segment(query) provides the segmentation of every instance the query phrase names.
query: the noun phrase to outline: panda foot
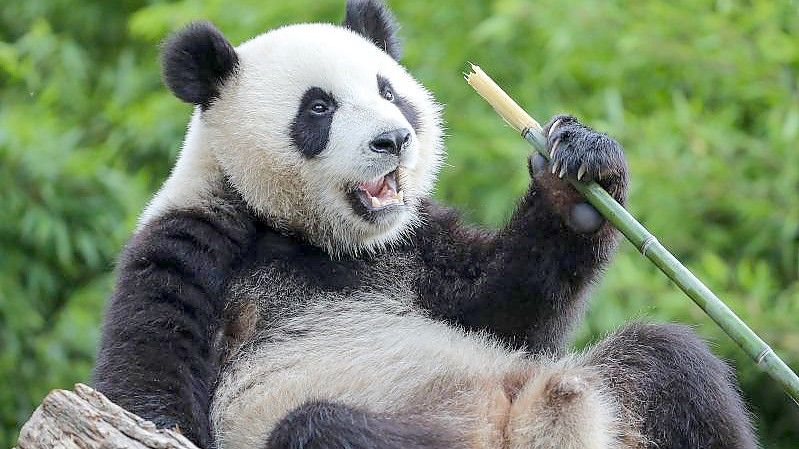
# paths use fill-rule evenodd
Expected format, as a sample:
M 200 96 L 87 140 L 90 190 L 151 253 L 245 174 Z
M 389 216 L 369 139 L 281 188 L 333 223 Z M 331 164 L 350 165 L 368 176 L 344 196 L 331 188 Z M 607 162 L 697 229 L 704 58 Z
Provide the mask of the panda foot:
M 531 379 L 529 383 L 520 391 L 511 408 L 507 431 L 510 449 L 535 449 L 554 448 L 575 449 L 579 448 L 600 449 L 613 447 L 615 414 L 614 409 L 602 395 L 592 373 L 587 370 L 554 366 L 545 368 Z

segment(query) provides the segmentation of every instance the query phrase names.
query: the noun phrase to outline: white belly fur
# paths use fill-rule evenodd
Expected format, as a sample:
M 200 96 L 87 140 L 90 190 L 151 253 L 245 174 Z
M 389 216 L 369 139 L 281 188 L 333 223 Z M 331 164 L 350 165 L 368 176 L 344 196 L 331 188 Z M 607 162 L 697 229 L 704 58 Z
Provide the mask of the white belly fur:
M 253 353 L 240 355 L 223 375 L 214 398 L 211 417 L 218 446 L 222 449 L 242 449 L 262 446 L 274 426 L 292 410 L 310 400 L 331 400 L 377 413 L 419 415 L 438 421 L 449 429 L 459 429 L 469 447 L 489 448 L 502 447 L 508 421 L 513 414 L 510 400 L 504 389 L 507 378 L 524 378 L 534 371 L 532 362 L 521 352 L 512 351 L 485 335 L 467 332 L 428 318 L 401 303 L 376 296 L 362 301 L 323 300 L 305 308 L 299 316 L 282 319 L 269 333 L 270 339 Z

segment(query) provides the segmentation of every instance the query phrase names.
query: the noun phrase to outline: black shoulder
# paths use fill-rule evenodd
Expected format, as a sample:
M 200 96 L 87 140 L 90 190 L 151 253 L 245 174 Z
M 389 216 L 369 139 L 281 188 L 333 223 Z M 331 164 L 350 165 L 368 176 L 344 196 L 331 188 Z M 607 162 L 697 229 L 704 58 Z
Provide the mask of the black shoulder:
M 169 213 L 145 225 L 129 241 L 119 259 L 116 286 L 106 310 L 93 377 L 94 386 L 117 404 L 163 427 L 179 426 L 187 437 L 204 447 L 211 441 L 208 419 L 211 389 L 217 373 L 211 346 L 214 329 L 219 326 L 225 299 L 222 293 L 229 277 L 236 269 L 254 234 L 254 227 L 245 213 L 235 212 L 227 206 L 214 206 L 206 210 L 182 210 Z

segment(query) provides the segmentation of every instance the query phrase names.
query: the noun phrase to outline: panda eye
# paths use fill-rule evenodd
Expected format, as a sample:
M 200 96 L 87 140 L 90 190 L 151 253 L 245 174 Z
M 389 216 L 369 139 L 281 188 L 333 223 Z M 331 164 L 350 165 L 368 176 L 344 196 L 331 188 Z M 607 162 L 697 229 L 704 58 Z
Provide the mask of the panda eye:
M 383 96 L 387 101 L 392 102 L 393 102 L 395 98 L 393 93 L 390 89 L 386 89 L 383 93 Z
M 321 101 L 316 101 L 318 102 L 313 103 L 311 107 L 311 111 L 315 114 L 321 115 L 326 113 L 329 109 L 329 106 L 325 103 Z

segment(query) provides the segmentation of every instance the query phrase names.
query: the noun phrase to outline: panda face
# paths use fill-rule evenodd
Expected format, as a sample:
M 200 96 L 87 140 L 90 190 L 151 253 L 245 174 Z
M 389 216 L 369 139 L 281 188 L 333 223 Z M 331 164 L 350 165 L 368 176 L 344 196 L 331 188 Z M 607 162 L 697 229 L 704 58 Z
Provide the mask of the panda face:
M 417 210 L 420 199 L 431 192 L 442 156 L 440 108 L 431 95 L 389 55 L 364 36 L 346 28 L 327 24 L 301 24 L 275 29 L 235 47 L 235 68 L 215 85 L 212 98 L 201 101 L 189 133 L 198 134 L 194 140 L 207 147 L 223 172 L 251 207 L 280 228 L 302 236 L 336 254 L 376 250 L 402 239 L 418 222 Z

